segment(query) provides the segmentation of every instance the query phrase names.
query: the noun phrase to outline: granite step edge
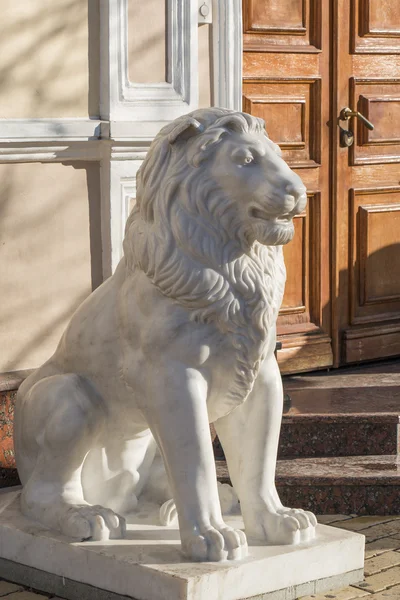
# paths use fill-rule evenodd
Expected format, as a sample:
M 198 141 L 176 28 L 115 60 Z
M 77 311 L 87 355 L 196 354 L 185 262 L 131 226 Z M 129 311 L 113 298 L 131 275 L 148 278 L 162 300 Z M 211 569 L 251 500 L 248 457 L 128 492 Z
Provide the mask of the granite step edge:
M 355 423 L 378 423 L 386 424 L 386 423 L 398 425 L 400 422 L 400 417 L 399 412 L 386 412 L 382 413 L 378 412 L 352 413 L 339 412 L 335 414 L 329 413 L 294 413 L 284 413 L 282 419 L 282 423 L 302 423 L 306 424 L 317 423 L 338 423 L 342 424 Z
M 277 460 L 276 481 L 277 486 L 283 485 L 287 486 L 306 485 L 312 486 L 317 484 L 326 486 L 337 485 L 357 486 L 361 485 L 400 486 L 400 465 L 399 458 L 395 455 L 382 456 L 373 456 L 304 458 L 298 458 L 291 460 Z M 230 482 L 226 460 L 216 460 L 216 466 L 218 479 L 223 482 Z
M 276 486 L 281 500 L 284 506 L 299 507 L 317 514 L 370 515 L 400 515 L 400 472 L 397 474 L 397 456 L 371 456 L 312 459 L 299 459 L 278 461 L 277 467 Z M 218 479 L 222 483 L 231 483 L 225 461 L 216 461 Z M 380 465 L 384 467 L 379 470 L 373 470 Z M 370 470 L 366 476 L 366 466 Z

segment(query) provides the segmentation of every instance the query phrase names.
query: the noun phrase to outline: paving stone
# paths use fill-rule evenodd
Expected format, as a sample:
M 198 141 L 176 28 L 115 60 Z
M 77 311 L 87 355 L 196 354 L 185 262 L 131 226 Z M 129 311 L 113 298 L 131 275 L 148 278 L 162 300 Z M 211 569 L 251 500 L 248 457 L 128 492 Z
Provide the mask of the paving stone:
M 364 570 L 366 577 L 387 569 L 394 567 L 400 564 L 400 552 L 388 551 L 377 556 L 369 559 L 365 561 L 365 565 Z
M 16 592 L 22 589 L 22 587 L 16 584 L 2 580 L 0 580 L 0 597 L 5 596 L 14 592 Z
M 371 600 L 375 600 L 374 596 L 373 596 L 367 592 L 360 589 L 349 586 L 338 591 L 326 592 L 316 595 L 311 595 L 304 597 L 302 597 L 298 600 L 351 600 L 361 598 L 365 598 L 367 595 Z
M 400 585 L 396 585 L 396 586 L 378 593 L 376 594 L 369 595 L 370 600 L 399 600 L 400 598 Z
M 393 537 L 387 537 L 378 539 L 372 542 L 366 543 L 365 550 L 365 558 L 368 559 L 381 554 L 388 551 L 392 551 L 400 549 L 400 540 Z
M 400 520 L 392 520 L 392 521 L 380 524 L 375 525 L 359 531 L 366 536 L 367 541 L 370 542 L 380 538 L 387 537 L 396 537 L 396 539 L 400 539 Z
M 394 586 L 400 582 L 400 566 L 396 566 L 385 571 L 366 577 L 364 582 L 361 582 L 357 584 L 352 584 L 356 587 L 370 593 L 380 592 L 381 591 Z
M 6 600 L 48 600 L 49 596 L 45 596 L 41 594 L 32 592 L 30 591 L 24 590 L 22 591 L 10 594 L 6 596 Z
M 338 522 L 351 520 L 352 519 L 351 515 L 316 515 L 318 522 L 318 523 L 325 524 L 325 525 L 332 524 Z
M 347 530 L 360 532 L 364 533 L 364 529 L 374 526 L 380 527 L 383 524 L 391 522 L 398 522 L 393 526 L 398 528 L 394 530 L 400 533 L 400 517 L 392 516 L 364 516 L 355 518 L 349 520 L 344 523 L 341 523 L 337 526 Z

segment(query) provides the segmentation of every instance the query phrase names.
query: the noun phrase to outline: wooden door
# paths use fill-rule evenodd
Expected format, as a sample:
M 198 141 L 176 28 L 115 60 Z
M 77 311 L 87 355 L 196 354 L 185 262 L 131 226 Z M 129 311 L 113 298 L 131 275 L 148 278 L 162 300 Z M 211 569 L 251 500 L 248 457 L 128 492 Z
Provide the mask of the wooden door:
M 280 144 L 285 160 L 302 178 L 307 187 L 309 199 L 307 211 L 295 220 L 296 236 L 284 249 L 288 275 L 285 295 L 278 323 L 278 334 L 283 346 L 277 356 L 283 373 L 308 370 L 400 355 L 400 0 L 243 0 L 244 60 L 243 109 L 265 119 L 269 136 Z M 347 108 L 361 113 L 375 125 L 370 131 L 357 118 L 339 121 L 340 110 Z M 354 145 L 341 147 L 340 128 L 354 132 Z
M 333 178 L 334 192 L 333 196 L 334 270 L 333 277 L 334 317 L 333 326 L 336 333 L 334 347 L 337 364 L 341 364 L 381 358 L 400 354 L 400 5 L 399 0 L 338 0 L 334 5 L 332 30 L 334 34 L 335 94 L 333 100 L 334 114 L 338 115 L 344 106 L 364 114 L 374 124 L 374 130 L 370 130 L 357 118 L 339 122 L 341 126 L 354 132 L 354 144 L 349 148 L 340 148 L 339 125 L 332 124 L 335 173 Z
M 295 239 L 284 248 L 288 276 L 283 304 L 278 323 L 279 338 L 283 346 L 277 355 L 282 373 L 327 367 L 333 364 L 331 337 L 329 218 L 329 115 L 329 0 L 243 0 L 244 31 L 244 57 L 243 110 L 264 118 L 269 136 L 281 146 L 285 160 L 300 175 L 308 190 L 308 206 L 306 212 L 295 219 Z

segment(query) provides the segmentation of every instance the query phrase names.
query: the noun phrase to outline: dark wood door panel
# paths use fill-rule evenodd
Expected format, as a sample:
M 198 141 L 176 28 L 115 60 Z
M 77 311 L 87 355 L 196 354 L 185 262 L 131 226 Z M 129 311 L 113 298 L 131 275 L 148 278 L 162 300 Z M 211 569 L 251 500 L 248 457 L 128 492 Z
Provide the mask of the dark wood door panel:
M 309 52 L 317 52 L 321 47 L 321 21 L 320 0 L 246 0 L 243 5 L 244 35 L 244 44 L 246 48 L 259 51 L 274 51 Z
M 321 156 L 321 91 L 320 79 L 316 78 L 277 79 L 259 78 L 245 81 L 243 87 L 243 104 L 244 110 L 265 120 L 268 134 L 282 149 L 284 158 L 292 167 L 305 168 L 320 166 Z
M 306 322 L 309 322 L 308 307 L 309 271 L 307 261 L 308 250 L 307 246 L 308 240 L 308 224 L 305 212 L 294 219 L 295 237 L 284 249 L 284 253 L 287 275 L 287 282 L 280 312 L 281 317 L 288 315 L 296 315 L 303 316 Z
M 295 238 L 284 247 L 284 253 L 287 272 L 287 282 L 283 301 L 278 322 L 278 329 L 280 333 L 287 333 L 295 331 L 297 333 L 321 329 L 321 317 L 323 308 L 321 304 L 321 194 L 308 192 L 308 204 L 305 212 L 294 219 L 295 231 Z
M 351 165 L 374 164 L 400 162 L 400 79 L 375 79 L 352 78 L 350 82 L 350 93 L 351 105 L 356 107 L 374 126 L 374 130 L 370 130 L 355 119 L 352 120 L 351 126 L 354 131 L 356 142 L 350 151 Z
M 263 0 L 262 2 L 255 0 L 250 0 L 245 17 L 245 32 L 258 32 L 274 34 L 279 33 L 294 33 L 303 36 L 306 32 L 306 26 L 307 4 L 306 0 Z
M 394 187 L 398 185 L 400 181 L 400 168 L 398 163 L 395 162 L 391 163 L 388 162 L 384 163 L 371 165 L 369 164 L 358 164 L 352 175 L 352 185 L 355 189 L 381 187 Z
M 400 323 L 393 323 L 385 326 L 381 324 L 374 327 L 362 327 L 355 329 L 346 330 L 343 335 L 342 348 L 342 359 L 344 363 L 348 364 L 385 358 L 394 357 L 400 355 Z
M 366 28 L 365 33 L 374 34 L 378 36 L 383 35 L 392 36 L 390 35 L 400 36 L 399 11 L 399 5 L 398 0 L 370 0 L 367 2 L 364 0 L 363 5 L 366 12 Z
M 352 0 L 352 51 L 355 53 L 378 53 L 387 54 L 400 52 L 400 31 L 399 4 L 398 0 Z
M 283 248 L 287 273 L 287 280 L 284 297 L 277 324 L 278 335 L 284 346 L 278 353 L 278 360 L 282 374 L 325 368 L 332 365 L 333 359 L 330 334 L 327 325 L 330 315 L 329 294 L 327 294 L 326 279 L 327 271 L 323 272 L 324 258 L 327 252 L 322 235 L 323 227 L 322 210 L 323 204 L 320 192 L 308 192 L 308 203 L 306 211 L 295 219 L 295 238 Z
M 246 47 L 243 58 L 243 70 L 244 82 L 250 78 L 254 79 L 259 78 L 271 78 L 280 79 L 284 76 L 300 77 L 317 77 L 320 73 L 320 55 L 307 55 L 306 60 L 302 54 L 284 53 L 272 53 L 273 59 L 271 61 L 271 53 L 256 52 L 252 50 L 246 51 Z
M 351 229 L 350 234 L 350 261 L 349 270 L 352 275 L 352 280 L 350 300 L 351 304 L 351 325 L 383 323 L 398 318 L 400 313 L 400 187 L 357 190 L 350 190 Z

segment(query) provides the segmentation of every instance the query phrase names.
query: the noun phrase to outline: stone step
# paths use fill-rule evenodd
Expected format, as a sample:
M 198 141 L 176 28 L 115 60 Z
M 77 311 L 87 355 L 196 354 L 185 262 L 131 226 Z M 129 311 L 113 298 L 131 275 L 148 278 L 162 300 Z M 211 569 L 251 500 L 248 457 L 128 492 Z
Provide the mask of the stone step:
M 359 456 L 366 455 L 391 455 L 399 453 L 400 377 L 400 359 L 343 369 L 330 372 L 320 372 L 283 377 L 285 399 L 279 447 L 279 458 L 301 458 Z M 215 455 L 217 459 L 224 459 L 223 451 L 212 428 Z
M 335 415 L 284 415 L 281 428 L 279 451 L 279 458 L 343 457 L 348 456 L 397 454 L 399 450 L 398 432 L 399 426 L 399 414 L 371 414 Z
M 389 455 L 398 453 L 398 445 L 400 381 L 400 362 L 399 359 L 378 364 L 349 368 L 327 373 L 313 373 L 288 377 L 284 378 L 285 406 L 281 432 L 279 457 L 283 458 L 376 455 Z
M 13 422 L 15 401 L 18 388 L 22 382 L 33 370 L 26 370 L 24 371 L 17 371 L 0 374 L 0 488 L 18 484 L 19 480 L 15 467 L 14 451 L 13 446 Z
M 330 414 L 299 414 L 289 412 L 283 415 L 280 437 L 278 457 L 282 459 L 300 458 L 387 455 L 393 455 L 399 453 L 399 417 L 397 413 L 388 413 Z M 224 453 L 212 425 L 211 430 L 214 449 L 214 454 L 217 460 L 224 460 Z
M 276 479 L 277 489 L 284 505 L 306 509 L 318 514 L 394 515 L 400 514 L 400 459 L 394 455 L 373 456 L 306 458 L 278 461 Z M 216 461 L 218 479 L 224 483 L 230 483 L 226 461 Z

